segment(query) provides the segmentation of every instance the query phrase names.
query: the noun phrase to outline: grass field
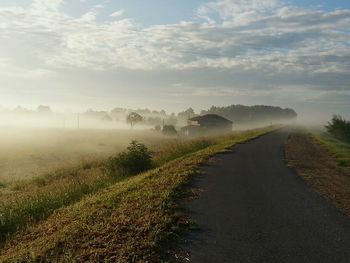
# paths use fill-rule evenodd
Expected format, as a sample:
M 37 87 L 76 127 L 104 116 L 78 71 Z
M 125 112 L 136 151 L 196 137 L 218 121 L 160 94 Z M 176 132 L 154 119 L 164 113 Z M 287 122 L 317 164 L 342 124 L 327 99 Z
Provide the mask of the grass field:
M 153 150 L 156 150 L 158 146 L 169 139 L 151 131 L 143 130 L 108 130 L 46 129 L 42 128 L 38 129 L 22 128 L 0 128 L 0 183 L 4 183 L 20 179 L 27 179 L 48 173 L 54 170 L 73 167 L 79 164 L 93 160 L 103 159 L 115 153 L 124 149 L 133 138 L 144 143 Z
M 137 176 L 126 178 L 119 178 L 115 181 L 108 182 L 89 194 L 83 194 L 72 202 L 65 203 L 60 201 L 58 207 L 54 205 L 47 210 L 45 200 L 50 200 L 51 204 L 55 204 L 55 200 L 64 200 L 64 189 L 57 196 L 47 197 L 46 193 L 51 193 L 51 189 L 58 189 L 62 178 L 71 177 L 70 173 L 41 179 L 45 182 L 37 183 L 35 179 L 25 183 L 22 189 L 26 189 L 22 193 L 32 192 L 34 198 L 38 192 L 44 203 L 33 210 L 30 205 L 36 202 L 19 202 L 16 226 L 22 230 L 14 235 L 15 229 L 9 230 L 6 242 L 0 253 L 1 262 L 97 262 L 159 262 L 162 257 L 160 248 L 164 248 L 165 243 L 178 235 L 182 228 L 190 223 L 181 216 L 175 201 L 182 192 L 182 188 L 196 171 L 198 166 L 214 154 L 225 150 L 233 145 L 261 135 L 274 129 L 274 127 L 237 133 L 226 136 L 201 139 L 185 142 L 181 141 L 177 143 L 173 141 L 163 145 L 154 156 L 155 169 Z M 92 188 L 104 181 L 106 176 L 101 168 L 100 174 L 92 179 L 90 184 Z M 94 169 L 99 169 L 101 164 L 97 163 L 79 170 L 82 174 L 92 169 L 91 173 L 95 174 Z M 33 217 L 33 222 L 21 221 L 22 216 L 21 209 Z M 61 188 L 68 190 L 72 188 L 71 184 Z M 28 200 L 27 196 L 21 200 Z M 73 176 L 84 176 L 77 174 Z M 11 223 L 11 212 L 9 219 Z

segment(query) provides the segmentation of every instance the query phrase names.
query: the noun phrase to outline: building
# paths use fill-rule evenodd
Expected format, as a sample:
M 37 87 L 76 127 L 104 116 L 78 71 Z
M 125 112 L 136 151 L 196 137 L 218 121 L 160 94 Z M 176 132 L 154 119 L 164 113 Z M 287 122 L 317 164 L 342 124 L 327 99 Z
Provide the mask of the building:
M 224 133 L 228 133 L 232 131 L 233 125 L 232 121 L 229 120 L 225 118 L 215 114 L 208 114 L 206 115 L 193 117 L 188 120 L 188 125 L 182 128 L 181 130 L 184 135 L 189 136 L 198 136 L 221 133 L 220 134 Z

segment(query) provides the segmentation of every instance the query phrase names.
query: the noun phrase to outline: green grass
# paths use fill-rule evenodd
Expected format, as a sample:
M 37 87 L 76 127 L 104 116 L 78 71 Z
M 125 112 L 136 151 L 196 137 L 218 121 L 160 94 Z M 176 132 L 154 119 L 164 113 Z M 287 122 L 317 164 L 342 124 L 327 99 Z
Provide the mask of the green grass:
M 164 244 L 178 236 L 184 227 L 194 225 L 182 217 L 176 201 L 183 192 L 183 188 L 197 171 L 199 166 L 214 154 L 224 151 L 233 145 L 256 137 L 271 131 L 274 128 L 268 128 L 244 132 L 222 137 L 209 145 L 200 143 L 204 147 L 194 146 L 196 152 L 184 151 L 185 155 L 178 154 L 168 155 L 179 157 L 153 170 L 124 180 L 114 184 L 69 206 L 57 210 L 45 220 L 31 226 L 9 239 L 1 251 L 0 262 L 142 262 L 160 262 Z
M 335 159 L 337 161 L 338 165 L 346 169 L 350 169 L 350 144 L 339 139 L 329 134 L 329 133 L 317 130 L 312 130 L 311 132 L 313 136 L 316 140 L 327 148 L 327 149 Z
M 102 163 L 86 163 L 79 167 L 72 169 L 66 169 L 27 181 L 10 184 L 10 188 L 16 191 L 8 194 L 2 194 L 0 204 L 1 213 L 0 218 L 0 231 L 2 239 L 18 230 L 43 219 L 47 217 L 57 209 L 75 203 L 88 194 L 92 194 L 125 178 L 125 177 L 110 178 L 104 174 Z M 215 144 L 219 140 L 216 138 L 203 138 L 201 139 L 187 141 L 175 140 L 162 147 L 160 151 L 155 154 L 155 162 L 158 166 L 176 158 L 186 155 Z
M 42 176 L 28 180 L 10 183 L 7 186 L 8 192 L 0 195 L 0 242 L 5 241 L 7 237 L 15 232 L 43 219 L 47 217 L 59 208 L 70 205 L 80 200 L 85 196 L 96 192 L 126 178 L 126 174 L 111 174 L 106 171 L 106 162 L 102 161 L 86 163 L 74 168 L 64 169 Z M 179 139 L 175 139 L 163 144 L 158 152 L 154 153 L 153 161 L 156 168 L 167 162 L 207 147 L 215 143 L 214 138 L 203 138 L 183 141 Z

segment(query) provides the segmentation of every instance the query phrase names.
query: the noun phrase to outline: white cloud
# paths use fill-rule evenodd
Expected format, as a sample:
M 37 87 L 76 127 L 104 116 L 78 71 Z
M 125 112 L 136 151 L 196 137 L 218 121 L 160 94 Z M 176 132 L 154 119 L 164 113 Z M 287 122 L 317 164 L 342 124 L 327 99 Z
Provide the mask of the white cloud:
M 58 12 L 61 0 L 48 1 L 36 0 L 30 10 L 0 9 L 0 25 L 6 33 L 1 37 L 14 42 L 23 37 L 38 58 L 42 58 L 43 65 L 55 67 L 96 67 L 100 69 L 125 68 L 136 69 L 177 69 L 216 68 L 240 70 L 269 70 L 273 72 L 310 70 L 310 72 L 346 72 L 350 66 L 342 58 L 349 56 L 350 51 L 348 46 L 349 36 L 347 29 L 350 25 L 350 10 L 338 10 L 331 12 L 286 6 L 282 6 L 276 0 L 263 0 L 235 1 L 223 0 L 204 4 L 197 11 L 213 21 L 218 13 L 223 21 L 209 24 L 205 22 L 197 24 L 189 21 L 171 25 L 160 25 L 142 29 L 129 19 L 101 23 L 96 21 L 96 10 L 91 10 L 76 20 Z M 124 9 L 111 13 L 112 18 L 123 15 Z M 45 10 L 46 16 L 38 15 L 37 10 Z M 57 41 L 54 45 L 47 46 L 48 41 Z M 332 51 L 336 54 L 320 56 Z
M 220 18 L 225 21 L 226 24 L 231 23 L 235 24 L 240 25 L 246 24 L 264 17 L 267 14 L 271 13 L 279 6 L 279 2 L 276 0 L 220 0 L 216 1 L 212 1 L 202 5 L 198 8 L 197 15 L 201 17 L 207 18 L 214 14 L 218 14 Z
M 54 12 L 58 11 L 58 10 L 60 6 L 63 2 L 63 0 L 33 0 L 32 5 L 32 9 L 34 10 L 41 11 Z
M 125 12 L 125 10 L 123 9 L 116 11 L 110 14 L 110 17 L 118 17 L 122 16 Z
M 90 11 L 86 13 L 82 16 L 81 17 L 79 20 L 78 18 L 79 22 L 94 22 L 96 21 L 96 17 L 97 15 L 96 11 Z
M 138 74 L 142 71 L 151 74 L 162 73 L 159 78 L 176 80 L 178 73 L 190 72 L 184 78 L 190 82 L 194 90 L 200 91 L 192 96 L 211 96 L 218 86 L 217 93 L 226 96 L 250 96 L 254 93 L 264 96 L 256 91 L 259 86 L 268 87 L 272 84 L 279 86 L 295 84 L 308 90 L 348 90 L 350 81 L 350 37 L 348 29 L 350 28 L 350 10 L 342 10 L 328 11 L 287 5 L 275 0 L 220 0 L 210 2 L 199 7 L 197 12 L 198 20 L 143 28 L 131 19 L 118 19 L 111 21 L 96 21 L 97 10 L 93 9 L 79 18 L 73 18 L 59 11 L 63 0 L 35 0 L 29 9 L 17 8 L 0 8 L 0 54 L 1 68 L 6 70 L 7 75 L 17 75 L 23 70 L 30 69 L 29 76 L 41 77 L 42 73 L 66 70 L 77 70 L 111 72 L 126 70 Z M 119 18 L 126 12 L 122 9 L 109 15 Z M 162 82 L 157 89 L 162 89 L 169 82 Z M 251 90 L 244 95 L 242 87 Z M 205 78 L 212 73 L 210 81 Z M 200 71 L 208 73 L 195 75 Z M 168 76 L 164 72 L 172 72 Z

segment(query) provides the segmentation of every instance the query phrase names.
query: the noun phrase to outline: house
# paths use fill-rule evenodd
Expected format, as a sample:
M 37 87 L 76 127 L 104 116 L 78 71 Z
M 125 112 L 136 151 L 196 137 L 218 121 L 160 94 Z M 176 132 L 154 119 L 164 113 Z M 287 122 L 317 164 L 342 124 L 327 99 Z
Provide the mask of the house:
M 188 120 L 188 125 L 182 128 L 181 130 L 184 135 L 189 136 L 199 136 L 211 134 L 224 133 L 228 133 L 232 131 L 233 125 L 232 121 L 229 120 L 225 118 L 215 114 L 208 114 L 206 115 L 193 117 Z

